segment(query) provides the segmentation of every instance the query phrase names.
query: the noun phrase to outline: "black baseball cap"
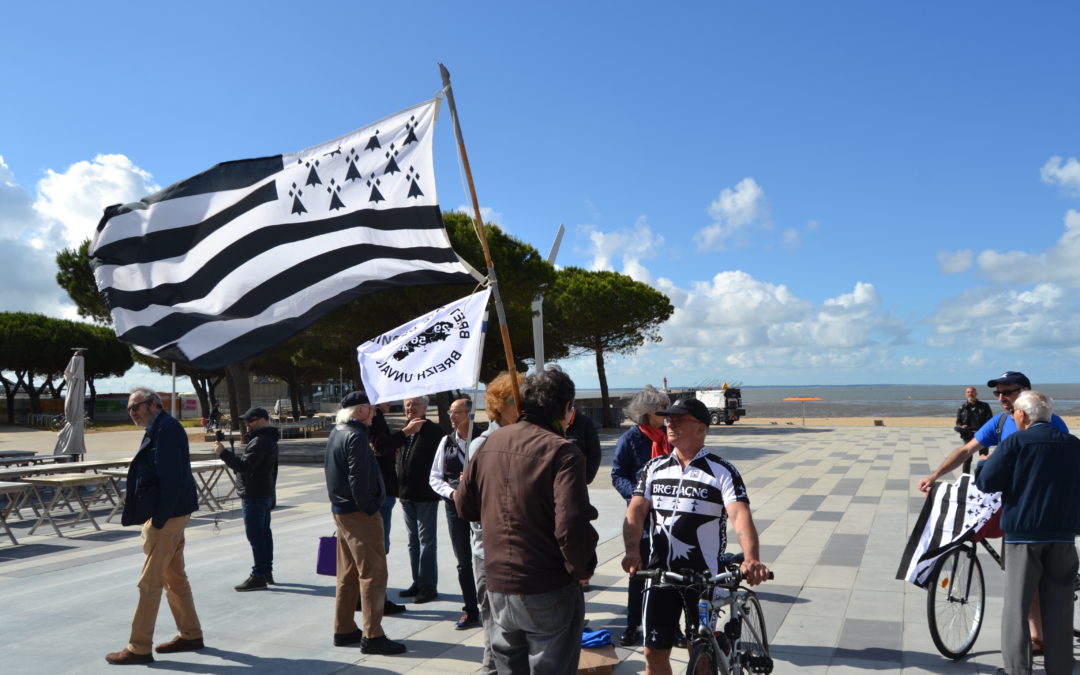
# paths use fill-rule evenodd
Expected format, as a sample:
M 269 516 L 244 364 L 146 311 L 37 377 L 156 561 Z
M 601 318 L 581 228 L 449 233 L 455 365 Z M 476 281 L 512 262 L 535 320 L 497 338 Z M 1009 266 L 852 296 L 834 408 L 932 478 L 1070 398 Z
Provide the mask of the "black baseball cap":
M 1022 373 L 1015 371 L 1007 371 L 999 377 L 988 381 L 987 386 L 993 388 L 1002 385 L 1018 385 L 1026 389 L 1030 389 L 1031 385 L 1030 380 Z
M 264 419 L 269 420 L 270 418 L 268 413 L 263 407 L 252 407 L 241 415 L 241 419 L 246 422 L 254 421 L 256 419 Z
M 668 409 L 654 413 L 660 416 L 681 415 L 690 415 L 707 426 L 711 423 L 706 405 L 696 398 L 686 398 L 678 400 L 672 405 Z
M 348 408 L 363 404 L 369 404 L 369 399 L 364 391 L 354 391 L 344 396 L 340 403 L 341 408 Z

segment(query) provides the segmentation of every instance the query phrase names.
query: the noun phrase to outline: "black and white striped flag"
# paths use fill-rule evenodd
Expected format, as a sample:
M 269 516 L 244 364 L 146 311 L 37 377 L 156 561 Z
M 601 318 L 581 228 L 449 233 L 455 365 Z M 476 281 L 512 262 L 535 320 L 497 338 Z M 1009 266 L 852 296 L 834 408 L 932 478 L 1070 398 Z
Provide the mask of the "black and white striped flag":
M 134 203 L 107 207 L 90 249 L 96 284 L 109 306 L 118 336 L 142 353 L 213 370 L 261 353 L 351 300 L 386 288 L 424 284 L 474 284 L 481 276 L 454 253 L 441 220 L 432 166 L 432 139 L 439 101 L 432 99 L 339 138 L 296 153 L 223 163 Z
M 973 537 L 1001 507 L 1001 493 L 985 493 L 976 488 L 972 474 L 961 474 L 955 483 L 935 482 L 910 536 L 895 577 L 925 588 L 939 559 Z

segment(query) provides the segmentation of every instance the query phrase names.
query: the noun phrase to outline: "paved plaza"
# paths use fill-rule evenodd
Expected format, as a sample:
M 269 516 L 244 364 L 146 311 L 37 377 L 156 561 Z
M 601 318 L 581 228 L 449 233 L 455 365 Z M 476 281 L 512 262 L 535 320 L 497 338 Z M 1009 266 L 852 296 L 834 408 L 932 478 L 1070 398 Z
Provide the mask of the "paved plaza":
M 984 628 L 971 654 L 960 662 L 948 661 L 935 651 L 926 624 L 926 592 L 894 578 L 902 550 L 923 499 L 913 485 L 957 445 L 957 436 L 947 428 L 831 427 L 739 424 L 710 430 L 709 445 L 739 468 L 748 484 L 754 517 L 761 535 L 762 558 L 775 572 L 775 580 L 759 587 L 777 674 L 856 673 L 993 673 L 1000 664 L 999 629 L 1003 575 L 985 554 L 982 559 L 988 597 Z M 201 652 L 162 655 L 149 667 L 162 672 L 230 674 L 267 673 L 467 673 L 475 671 L 483 650 L 480 630 L 455 631 L 462 603 L 444 516 L 439 517 L 439 600 L 383 620 L 387 635 L 408 645 L 403 656 L 364 656 L 357 647 L 332 647 L 333 578 L 315 575 L 316 538 L 333 533 L 321 464 L 289 464 L 281 467 L 273 524 L 276 586 L 265 592 L 237 593 L 231 588 L 246 578 L 252 561 L 235 499 L 221 512 L 196 512 L 187 531 L 186 561 L 207 645 Z M 28 536 L 32 520 L 13 524 L 20 546 L 0 538 L 0 635 L 4 636 L 3 674 L 116 672 L 102 657 L 125 646 L 136 599 L 136 583 L 143 560 L 138 528 L 103 523 L 100 533 L 85 523 L 57 538 L 48 527 Z M 618 432 L 603 432 L 604 464 L 589 491 L 599 514 L 598 569 L 586 596 L 589 626 L 610 629 L 616 639 L 625 625 L 626 576 L 621 572 L 623 502 L 609 483 L 610 459 Z M 405 529 L 397 506 L 392 527 L 389 588 L 393 600 L 410 581 Z M 137 449 L 141 431 L 89 434 L 87 459 L 129 457 Z M 0 449 L 52 450 L 55 434 L 0 426 Z M 616 649 L 621 661 L 615 672 L 643 672 L 642 649 Z M 154 642 L 170 640 L 176 629 L 163 601 Z M 287 441 L 282 446 L 302 451 L 305 441 Z M 209 449 L 210 443 L 192 442 L 192 451 Z M 109 509 L 97 509 L 102 523 Z

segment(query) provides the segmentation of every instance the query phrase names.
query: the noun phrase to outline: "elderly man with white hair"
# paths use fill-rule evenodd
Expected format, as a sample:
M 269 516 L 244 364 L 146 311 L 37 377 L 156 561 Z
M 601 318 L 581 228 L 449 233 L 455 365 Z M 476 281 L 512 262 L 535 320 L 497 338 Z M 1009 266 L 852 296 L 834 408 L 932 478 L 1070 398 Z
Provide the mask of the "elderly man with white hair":
M 1001 492 L 1003 500 L 1001 526 L 1004 533 L 1006 579 L 1001 641 L 1005 668 L 997 672 L 1012 675 L 1025 675 L 1032 672 L 1029 625 L 1026 620 L 1033 597 L 1038 594 L 1043 621 L 1043 644 L 1046 672 L 1050 675 L 1073 673 L 1072 625 L 1074 580 L 1079 566 L 1074 538 L 1080 527 L 1080 440 L 1051 426 L 1052 401 L 1040 392 L 1028 390 L 1019 394 L 1013 405 L 1012 415 L 1018 430 L 999 444 L 993 454 L 976 468 L 976 485 L 985 492 Z

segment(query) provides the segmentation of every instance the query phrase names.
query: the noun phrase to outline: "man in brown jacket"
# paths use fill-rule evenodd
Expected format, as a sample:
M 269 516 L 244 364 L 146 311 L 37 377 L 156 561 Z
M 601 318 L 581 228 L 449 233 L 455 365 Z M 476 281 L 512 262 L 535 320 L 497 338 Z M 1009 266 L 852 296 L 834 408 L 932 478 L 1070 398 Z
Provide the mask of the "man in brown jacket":
M 482 521 L 487 590 L 493 621 L 492 648 L 499 673 L 576 673 L 584 615 L 584 600 L 581 585 L 595 570 L 598 535 L 590 523 L 598 514 L 590 504 L 586 483 L 585 458 L 580 449 L 565 439 L 564 428 L 573 410 L 575 388 L 571 378 L 555 366 L 527 377 L 521 388 L 522 414 L 518 423 L 494 431 L 466 468 L 454 496 L 459 515 L 469 521 Z

